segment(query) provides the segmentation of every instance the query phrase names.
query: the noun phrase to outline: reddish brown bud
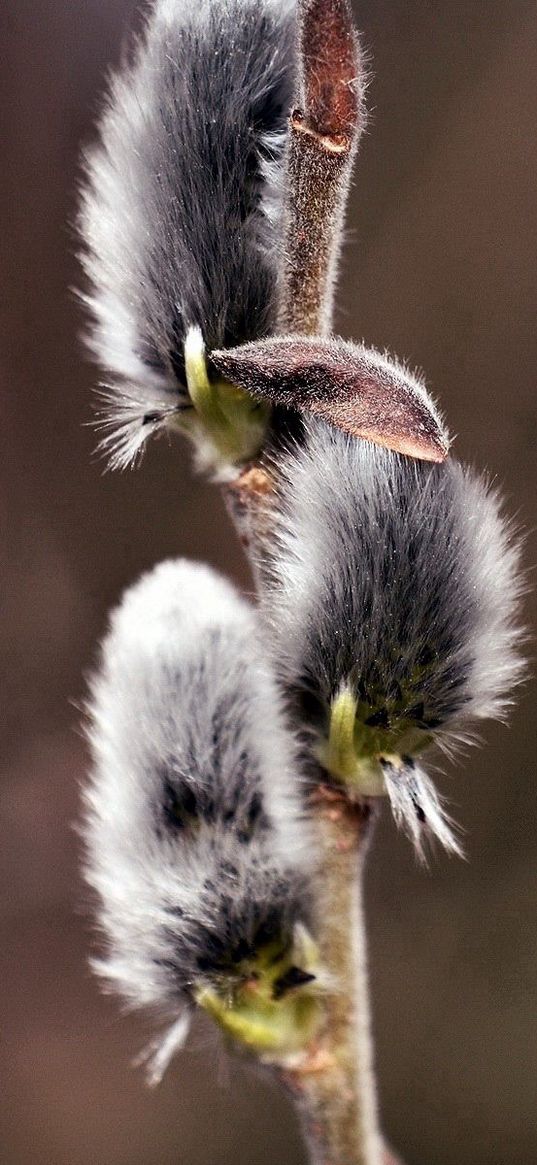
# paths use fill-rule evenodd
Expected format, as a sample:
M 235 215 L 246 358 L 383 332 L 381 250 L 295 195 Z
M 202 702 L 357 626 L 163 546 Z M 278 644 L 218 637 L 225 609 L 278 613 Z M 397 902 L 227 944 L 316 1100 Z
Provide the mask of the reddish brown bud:
M 356 437 L 360 437 L 416 458 L 440 462 L 447 456 L 449 445 L 448 436 L 437 411 L 422 383 L 402 366 L 372 349 L 339 340 L 314 337 L 291 336 L 270 338 L 229 350 L 212 353 L 211 359 L 218 372 L 233 383 L 269 403 L 316 415 Z
M 299 9 L 299 28 L 302 70 L 302 97 L 308 126 L 319 135 L 329 136 L 342 134 L 351 137 L 362 129 L 363 73 L 359 44 L 353 23 L 352 12 L 348 0 L 302 0 Z

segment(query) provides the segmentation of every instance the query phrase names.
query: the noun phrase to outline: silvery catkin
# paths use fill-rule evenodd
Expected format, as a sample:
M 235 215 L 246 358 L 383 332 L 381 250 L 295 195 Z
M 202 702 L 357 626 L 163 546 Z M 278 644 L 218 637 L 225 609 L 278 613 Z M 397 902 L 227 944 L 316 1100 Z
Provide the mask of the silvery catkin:
M 332 713 L 354 707 L 354 747 L 357 782 L 380 781 L 391 798 L 396 817 L 409 830 L 419 849 L 424 827 L 429 826 L 449 848 L 458 848 L 433 787 L 415 757 L 433 741 L 445 749 L 471 738 L 477 720 L 502 714 L 523 665 L 518 652 L 519 546 L 502 514 L 498 496 L 481 477 L 451 458 L 439 465 L 417 461 L 346 434 L 320 421 L 305 422 L 302 441 L 278 456 L 275 546 L 265 565 L 262 604 L 269 631 L 267 643 L 286 691 L 299 697 L 301 722 L 317 736 L 316 753 L 326 759 Z
M 196 0 L 157 0 L 150 10 L 143 35 L 111 84 L 101 119 L 98 143 L 87 152 L 79 224 L 90 287 L 85 297 L 93 319 L 88 338 L 93 351 L 111 378 L 105 389 L 104 422 L 109 431 L 103 443 L 113 466 L 124 467 L 134 462 L 148 436 L 192 413 L 185 370 L 184 342 L 191 329 L 199 330 L 208 349 L 226 347 L 265 335 L 275 323 L 278 243 L 283 192 L 285 129 L 291 106 L 295 73 L 295 6 L 292 0 Z
M 111 618 L 88 708 L 93 771 L 86 795 L 86 877 L 99 896 L 98 918 L 107 948 L 96 969 L 134 1007 L 152 1006 L 174 1021 L 172 1035 L 158 1052 L 154 1073 L 157 1077 L 184 1032 L 183 1015 L 203 986 L 227 991 L 255 955 L 270 943 L 283 951 L 292 945 L 294 928 L 308 919 L 305 877 L 309 869 L 309 837 L 300 802 L 293 737 L 286 726 L 278 693 L 257 648 L 255 613 L 228 582 L 206 567 L 179 560 L 164 562 L 128 590 Z

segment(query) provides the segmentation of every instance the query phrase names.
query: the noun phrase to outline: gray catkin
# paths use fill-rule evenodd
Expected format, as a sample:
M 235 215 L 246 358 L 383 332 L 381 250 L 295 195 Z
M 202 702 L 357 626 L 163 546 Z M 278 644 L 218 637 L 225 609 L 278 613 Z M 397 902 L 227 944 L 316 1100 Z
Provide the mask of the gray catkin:
M 483 479 L 451 458 L 439 465 L 413 460 L 365 441 L 354 439 L 323 423 L 310 420 L 304 426 L 302 443 L 280 454 L 277 465 L 279 486 L 274 550 L 265 564 L 262 606 L 270 632 L 267 641 L 276 669 L 287 691 L 299 696 L 303 724 L 322 737 L 327 731 L 330 704 L 343 688 L 350 689 L 358 702 L 358 716 L 367 730 L 382 733 L 387 752 L 398 752 L 398 734 L 404 724 L 425 742 L 433 740 L 446 749 L 471 737 L 476 720 L 503 714 L 522 667 L 519 651 L 518 607 L 521 588 L 518 541 L 502 515 L 499 496 Z M 407 817 L 413 798 L 398 799 L 393 785 L 396 813 Z M 414 783 L 420 770 L 411 762 Z
M 131 59 L 113 79 L 100 122 L 98 143 L 87 152 L 79 224 L 90 288 L 86 298 L 93 320 L 89 335 L 90 346 L 111 378 L 105 397 L 104 421 L 110 430 L 104 442 L 112 464 L 122 468 L 133 461 L 147 437 L 176 416 L 187 403 L 182 345 L 189 327 L 200 327 L 207 348 L 226 347 L 264 335 L 275 323 L 276 272 L 283 178 L 283 149 L 295 78 L 295 17 L 293 0 L 198 0 L 156 0 Z
M 106 949 L 96 968 L 132 1007 L 152 1006 L 177 1021 L 191 1001 L 192 987 L 233 976 L 239 964 L 272 939 L 290 942 L 295 924 L 306 920 L 309 840 L 297 786 L 295 749 L 275 684 L 257 650 L 255 613 L 230 584 L 206 567 L 178 560 L 163 563 L 128 590 L 111 618 L 88 704 L 88 731 L 94 765 L 85 798 L 86 877 L 99 898 L 98 919 Z M 182 1034 L 181 1022 L 171 1032 Z

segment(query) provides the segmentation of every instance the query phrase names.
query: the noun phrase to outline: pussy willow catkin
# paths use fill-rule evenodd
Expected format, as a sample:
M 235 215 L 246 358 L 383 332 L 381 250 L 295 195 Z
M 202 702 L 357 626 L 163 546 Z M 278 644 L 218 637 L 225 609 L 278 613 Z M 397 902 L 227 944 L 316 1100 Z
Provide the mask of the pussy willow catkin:
M 111 619 L 98 672 L 93 679 L 88 713 L 93 772 L 86 796 L 86 877 L 99 895 L 99 921 L 107 948 L 96 968 L 133 1007 L 152 1006 L 174 1021 L 204 994 L 213 1010 L 232 1001 L 233 988 L 246 978 L 270 948 L 271 999 L 311 978 L 308 969 L 293 962 L 302 941 L 299 931 L 308 921 L 309 834 L 302 812 L 293 738 L 285 722 L 278 693 L 257 648 L 254 612 L 230 584 L 206 567 L 179 560 L 165 562 L 127 591 Z
M 193 425 L 183 346 L 189 328 L 200 328 L 207 348 L 228 346 L 264 335 L 275 324 L 277 243 L 283 190 L 285 130 L 292 101 L 295 70 L 295 5 L 289 0 L 202 0 L 189 4 L 157 0 L 129 64 L 113 79 L 100 123 L 99 143 L 87 153 L 80 219 L 84 263 L 91 285 L 86 297 L 93 319 L 88 340 L 112 382 L 104 391 L 105 446 L 112 464 L 122 468 L 133 462 L 148 436 L 169 424 L 185 424 L 213 469 L 256 452 L 262 437 L 264 415 L 247 399 L 234 448 L 215 446 L 208 431 Z M 236 421 L 237 393 L 227 402 Z
M 263 589 L 262 604 L 270 631 L 267 639 L 277 671 L 289 693 L 301 695 L 302 723 L 315 731 L 318 754 L 330 772 L 364 791 L 388 791 L 396 813 L 420 845 L 421 830 L 429 825 L 449 847 L 453 842 L 432 787 L 416 763 L 416 755 L 433 742 L 446 749 L 470 738 L 475 721 L 503 713 L 522 666 L 518 651 L 519 547 L 508 522 L 503 519 L 498 496 L 483 479 L 451 458 L 439 465 L 415 461 L 362 440 L 355 440 L 321 422 L 307 421 L 302 441 L 279 456 L 277 467 L 279 482 L 274 550 Z

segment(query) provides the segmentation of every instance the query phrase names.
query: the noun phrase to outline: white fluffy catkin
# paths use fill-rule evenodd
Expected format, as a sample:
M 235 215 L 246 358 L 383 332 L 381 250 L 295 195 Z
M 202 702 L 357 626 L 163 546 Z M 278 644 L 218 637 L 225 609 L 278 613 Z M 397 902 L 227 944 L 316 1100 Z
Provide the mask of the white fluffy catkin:
M 499 498 L 483 479 L 451 458 L 439 465 L 417 461 L 345 434 L 319 421 L 305 422 L 303 442 L 280 454 L 277 469 L 280 481 L 275 550 L 269 561 L 262 598 L 273 659 L 286 688 L 300 697 L 303 724 L 326 740 L 332 703 L 341 692 L 349 692 L 357 703 L 355 739 L 364 756 L 374 757 L 384 769 L 385 784 L 396 815 L 419 846 L 423 826 L 438 835 L 448 848 L 457 848 L 431 783 L 412 757 L 432 741 L 447 749 L 470 738 L 475 720 L 503 714 L 522 667 L 517 619 L 520 593 L 519 546 L 502 514 Z
M 190 1005 L 193 988 L 233 980 L 240 963 L 276 937 L 285 943 L 307 912 L 304 876 L 307 869 L 308 836 L 297 793 L 293 739 L 286 726 L 278 693 L 257 651 L 255 613 L 229 583 L 204 566 L 180 560 L 164 562 L 127 591 L 111 619 L 99 670 L 93 678 L 88 712 L 93 771 L 86 793 L 86 877 L 100 899 L 98 918 L 107 951 L 95 967 L 132 1007 L 152 1006 L 176 1021 L 152 1064 L 157 1079 L 184 1032 L 181 1016 Z
M 93 320 L 88 342 L 112 380 L 105 390 L 104 424 L 110 430 L 103 443 L 112 465 L 123 468 L 134 461 L 147 437 L 175 419 L 188 405 L 182 345 L 188 330 L 198 326 L 208 349 L 226 347 L 264 335 L 274 325 L 276 269 L 282 189 L 285 131 L 293 93 L 295 65 L 293 0 L 156 0 L 130 62 L 113 78 L 100 123 L 98 144 L 87 153 L 79 225 L 84 247 L 83 260 L 92 287 L 86 298 Z

